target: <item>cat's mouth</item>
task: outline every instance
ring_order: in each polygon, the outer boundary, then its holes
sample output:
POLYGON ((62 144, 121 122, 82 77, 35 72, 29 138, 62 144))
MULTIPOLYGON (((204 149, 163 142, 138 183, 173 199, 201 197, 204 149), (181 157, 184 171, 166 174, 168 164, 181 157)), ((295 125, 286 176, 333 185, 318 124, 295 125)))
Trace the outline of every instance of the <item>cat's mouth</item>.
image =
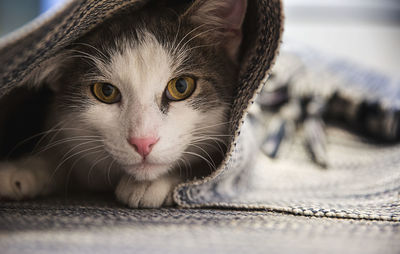
POLYGON ((125 165, 123 167, 130 171, 138 171, 147 170, 151 170, 159 168, 164 168, 168 166, 167 164, 162 163, 158 163, 150 162, 146 160, 142 160, 141 162, 133 164, 125 165))
POLYGON ((142 162, 134 164, 128 165, 123 166, 124 170, 129 174, 134 176, 138 180, 151 180, 155 179, 160 175, 164 173, 165 173, 166 169, 169 169, 169 164, 155 163, 146 161, 142 161, 142 162))
POLYGON ((142 160, 141 162, 133 164, 125 165, 123 166, 126 168, 134 169, 136 170, 140 170, 153 167, 159 167, 164 166, 167 164, 157 163, 150 162, 146 160, 142 160))
POLYGON ((150 162, 146 160, 142 160, 142 162, 136 164, 133 166, 140 167, 145 167, 160 166, 165 166, 165 164, 157 163, 150 162))

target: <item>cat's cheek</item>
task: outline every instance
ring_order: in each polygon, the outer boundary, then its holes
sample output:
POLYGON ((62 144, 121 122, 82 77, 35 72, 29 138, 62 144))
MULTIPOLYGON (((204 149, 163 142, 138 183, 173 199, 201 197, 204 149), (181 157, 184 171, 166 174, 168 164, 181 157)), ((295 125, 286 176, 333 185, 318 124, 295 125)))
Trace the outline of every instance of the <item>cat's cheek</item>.
POLYGON ((103 127, 101 126, 107 127, 111 127, 117 123, 118 117, 120 114, 120 110, 118 105, 109 105, 102 103, 98 102, 100 103, 94 103, 94 105, 89 106, 85 112, 83 114, 84 119, 86 119, 88 123, 94 126, 103 127))
POLYGON ((170 142, 179 143, 183 140, 189 135, 191 135, 191 131, 194 127, 201 117, 200 113, 192 108, 184 102, 175 102, 171 107, 170 111, 168 115, 162 130, 163 133, 170 142))
POLYGON ((85 120, 85 128, 93 131, 94 135, 100 135, 106 146, 115 147, 120 149, 117 150, 129 149, 126 140, 126 127, 121 120, 121 111, 118 105, 108 105, 99 103, 99 105, 92 105, 84 112, 78 117, 85 120), (124 147, 121 147, 121 143, 125 145, 124 147))

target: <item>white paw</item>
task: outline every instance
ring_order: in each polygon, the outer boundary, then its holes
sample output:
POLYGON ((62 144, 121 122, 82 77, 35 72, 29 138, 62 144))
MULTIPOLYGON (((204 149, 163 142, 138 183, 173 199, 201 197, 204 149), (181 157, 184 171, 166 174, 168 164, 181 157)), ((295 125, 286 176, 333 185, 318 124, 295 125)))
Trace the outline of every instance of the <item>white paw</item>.
POLYGON ((159 179, 152 181, 136 181, 132 179, 129 179, 129 176, 124 176, 120 181, 117 187, 116 192, 117 199, 131 207, 136 208, 155 208, 163 206, 169 206, 173 205, 172 193, 173 189, 179 181, 179 178, 173 177, 162 177, 159 179))
POLYGON ((37 180, 37 178, 31 170, 23 169, 18 169, 15 164, 9 163, 0 163, 0 198, 3 198, 15 200, 20 200, 26 198, 31 198, 37 196, 41 190, 40 185, 37 180))

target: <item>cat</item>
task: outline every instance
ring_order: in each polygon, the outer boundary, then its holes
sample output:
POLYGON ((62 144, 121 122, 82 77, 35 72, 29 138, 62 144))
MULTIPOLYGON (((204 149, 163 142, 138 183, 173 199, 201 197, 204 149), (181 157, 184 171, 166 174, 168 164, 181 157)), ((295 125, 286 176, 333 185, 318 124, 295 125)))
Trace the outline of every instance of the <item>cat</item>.
POLYGON ((240 48, 242 40, 242 30, 247 4, 246 0, 198 0, 178 8, 169 8, 166 2, 151 2, 138 13, 126 12, 107 21, 69 46, 28 78, 30 82, 47 85, 55 94, 48 114, 47 129, 37 144, 36 152, 11 161, 0 162, 0 197, 15 200, 37 197, 71 188, 94 190, 114 190, 118 200, 131 207, 155 207, 173 205, 172 191, 175 186, 193 176, 199 176, 210 173, 222 159, 228 138, 229 114, 238 77, 240 48))

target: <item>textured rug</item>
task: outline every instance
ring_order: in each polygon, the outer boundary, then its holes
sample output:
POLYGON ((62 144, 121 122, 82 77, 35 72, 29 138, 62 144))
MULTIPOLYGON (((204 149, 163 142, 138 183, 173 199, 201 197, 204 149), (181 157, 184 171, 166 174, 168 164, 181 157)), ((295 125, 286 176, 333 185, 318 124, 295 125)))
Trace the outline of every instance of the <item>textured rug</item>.
POLYGON ((0 243, 1 253, 157 253, 303 253, 400 253, 400 224, 382 221, 318 218, 270 212, 263 210, 201 209, 129 209, 115 202, 111 195, 104 196, 73 198, 53 198, 29 202, 0 204, 0 243))

